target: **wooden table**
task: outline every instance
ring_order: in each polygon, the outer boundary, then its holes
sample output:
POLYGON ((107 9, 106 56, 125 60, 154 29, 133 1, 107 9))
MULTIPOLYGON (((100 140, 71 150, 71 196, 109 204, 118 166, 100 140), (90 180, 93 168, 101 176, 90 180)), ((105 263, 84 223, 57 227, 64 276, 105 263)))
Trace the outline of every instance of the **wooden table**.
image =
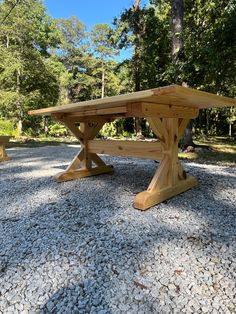
POLYGON ((232 106, 236 106, 236 100, 176 85, 172 85, 164 87, 117 96, 54 107, 31 111, 28 113, 34 115, 50 115, 55 119, 65 124, 67 128, 71 131, 81 144, 81 148, 79 152, 70 163, 66 170, 56 175, 55 179, 59 182, 105 173, 109 173, 113 171, 113 166, 104 164, 104 161, 96 154, 108 154, 118 156, 127 156, 138 157, 156 160, 160 160, 160 164, 153 177, 146 191, 137 194, 134 201, 134 207, 139 209, 144 210, 165 200, 189 189, 197 185, 197 178, 187 175, 178 159, 178 143, 190 119, 196 118, 199 113, 199 109, 204 108, 232 106), (154 142, 97 140, 94 139, 105 123, 112 121, 119 117, 145 117, 158 140, 154 142))
POLYGON ((6 150, 5 149, 5 145, 10 141, 8 140, 12 137, 10 136, 0 136, 0 161, 5 161, 10 160, 10 158, 7 154, 6 150))

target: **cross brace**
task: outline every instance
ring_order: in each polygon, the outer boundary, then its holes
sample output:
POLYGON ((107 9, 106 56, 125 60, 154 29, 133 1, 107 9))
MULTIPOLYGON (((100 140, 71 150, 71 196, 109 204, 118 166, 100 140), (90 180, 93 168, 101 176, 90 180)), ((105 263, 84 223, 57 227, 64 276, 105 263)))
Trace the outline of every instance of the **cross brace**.
POLYGON ((53 177, 59 182, 67 181, 75 179, 106 173, 113 172, 113 166, 107 165, 104 162, 96 153, 89 152, 88 147, 88 141, 94 139, 104 124, 105 124, 106 120, 100 119, 96 121, 92 122, 84 122, 80 123, 79 128, 76 124, 72 119, 68 119, 64 117, 61 120, 74 135, 78 139, 81 144, 81 148, 78 154, 74 158, 65 171, 61 172, 53 177), (94 164, 96 165, 94 168, 94 164))

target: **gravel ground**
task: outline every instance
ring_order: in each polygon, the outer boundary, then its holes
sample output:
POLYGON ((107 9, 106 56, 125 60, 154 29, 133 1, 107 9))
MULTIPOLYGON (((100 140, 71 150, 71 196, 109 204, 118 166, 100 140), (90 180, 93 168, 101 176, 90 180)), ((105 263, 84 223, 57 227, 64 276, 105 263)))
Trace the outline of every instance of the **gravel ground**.
POLYGON ((0 164, 0 313, 132 313, 236 313, 236 271, 235 231, 236 201, 236 168, 232 167, 186 163, 184 168, 199 178, 200 185, 195 188, 144 212, 133 209, 132 202, 136 193, 146 189, 157 165, 153 162, 139 159, 104 157, 105 161, 115 166, 115 173, 57 184, 51 177, 65 167, 79 148, 71 145, 62 145, 56 147, 28 148, 14 148, 7 150, 13 160, 0 164))

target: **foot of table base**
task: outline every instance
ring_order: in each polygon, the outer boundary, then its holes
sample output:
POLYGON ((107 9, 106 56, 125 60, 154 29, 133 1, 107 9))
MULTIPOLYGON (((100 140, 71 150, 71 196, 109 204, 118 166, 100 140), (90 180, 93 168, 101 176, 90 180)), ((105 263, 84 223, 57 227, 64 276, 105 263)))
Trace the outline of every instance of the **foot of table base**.
POLYGON ((194 176, 190 176, 185 179, 178 182, 175 186, 165 187, 159 190, 159 189, 152 191, 144 191, 136 195, 133 206, 138 209, 143 210, 145 210, 164 201, 164 200, 168 199, 189 189, 197 185, 197 180, 194 176))
POLYGON ((5 142, 4 144, 0 143, 0 162, 3 161, 7 161, 11 159, 7 154, 6 151, 5 146, 5 142))
POLYGON ((11 160, 11 158, 7 156, 5 157, 0 157, 0 162, 5 161, 11 160))
POLYGON ((106 166, 93 167, 95 168, 87 169, 81 169, 73 171, 65 171, 61 172, 54 176, 54 179, 58 182, 62 182, 72 180, 79 178, 82 178, 96 175, 113 172, 113 166, 109 165, 104 165, 106 166))

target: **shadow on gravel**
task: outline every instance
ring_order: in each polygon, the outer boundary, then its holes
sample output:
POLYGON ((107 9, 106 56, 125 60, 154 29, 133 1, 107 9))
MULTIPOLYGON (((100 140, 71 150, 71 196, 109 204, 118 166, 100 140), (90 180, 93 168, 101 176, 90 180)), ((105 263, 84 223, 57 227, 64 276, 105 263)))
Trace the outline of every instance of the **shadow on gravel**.
MULTIPOLYGON (((231 241, 235 241, 235 221, 236 215, 235 206, 226 198, 220 198, 218 194, 234 185, 235 178, 229 178, 228 174, 218 174, 205 168, 186 165, 188 170, 199 176, 200 186, 191 190, 145 212, 138 211, 132 208, 131 203, 136 193, 146 189, 156 168, 156 163, 125 158, 115 159, 106 156, 104 161, 115 166, 115 175, 106 175, 58 184, 52 181, 52 177, 30 178, 23 186, 23 192, 16 178, 33 170, 43 169, 44 164, 26 164, 37 160, 37 153, 31 150, 28 156, 19 156, 26 162, 22 167, 9 165, 2 168, 0 181, 7 179, 8 183, 0 192, 3 206, 0 215, 0 223, 5 242, 0 241, 0 259, 3 265, 0 269, 0 277, 4 277, 8 270, 23 273, 30 267, 41 268, 51 265, 53 275, 57 284, 63 287, 53 294, 49 293, 48 299, 40 309, 39 313, 58 313, 64 309, 64 313, 96 313, 103 309, 101 313, 128 312, 130 304, 142 313, 160 312, 159 300, 150 293, 153 281, 142 281, 148 271, 145 265, 152 267, 156 249, 168 243, 178 244, 183 241, 190 243, 194 250, 201 250, 203 255, 212 256, 216 253, 213 243, 217 242, 229 246, 231 241), (186 226, 184 219, 186 213, 192 214, 203 229, 196 229, 195 221, 186 226), (11 216, 11 202, 8 195, 14 199, 16 213, 19 206, 19 213, 11 216), (173 219, 173 211, 179 213, 173 219), (24 205, 28 209, 24 213, 24 205)), ((69 160, 78 150, 65 148, 62 155, 60 149, 55 157, 48 148, 40 152, 39 160, 47 160, 47 167, 52 162, 53 167, 65 160, 69 160)), ((47 286, 48 276, 43 275, 43 287, 47 286)), ((161 268, 152 271, 162 273, 161 268)))

